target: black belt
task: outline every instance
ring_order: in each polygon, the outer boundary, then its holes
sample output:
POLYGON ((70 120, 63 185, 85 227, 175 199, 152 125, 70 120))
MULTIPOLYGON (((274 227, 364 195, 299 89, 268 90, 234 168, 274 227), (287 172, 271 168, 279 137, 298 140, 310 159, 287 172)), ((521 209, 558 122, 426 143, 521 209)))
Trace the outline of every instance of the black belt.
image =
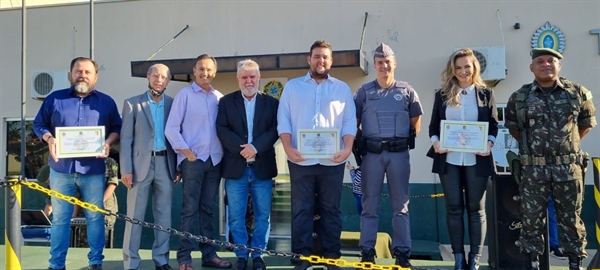
POLYGON ((247 167, 254 167, 254 163, 255 163, 253 160, 252 162, 248 162, 246 163, 247 167))
POLYGON ((161 150, 163 151, 153 151, 151 152, 151 156, 165 156, 166 154, 166 150, 161 150))

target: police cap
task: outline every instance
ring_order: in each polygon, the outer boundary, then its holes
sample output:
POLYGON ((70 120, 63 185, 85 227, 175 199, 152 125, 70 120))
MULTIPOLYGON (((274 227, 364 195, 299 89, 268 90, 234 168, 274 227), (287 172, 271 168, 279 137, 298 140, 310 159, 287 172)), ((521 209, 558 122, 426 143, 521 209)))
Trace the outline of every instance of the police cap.
POLYGON ((394 54, 393 50, 387 44, 383 43, 382 43, 375 49, 374 56, 375 57, 386 57, 394 54))

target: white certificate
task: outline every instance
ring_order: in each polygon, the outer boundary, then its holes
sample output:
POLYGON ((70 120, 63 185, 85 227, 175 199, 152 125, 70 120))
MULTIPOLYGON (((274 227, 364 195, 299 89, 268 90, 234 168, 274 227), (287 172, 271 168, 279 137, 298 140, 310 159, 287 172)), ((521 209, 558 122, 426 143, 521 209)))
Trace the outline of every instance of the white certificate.
POLYGON ((105 139, 105 126, 77 126, 75 127, 56 127, 55 131, 56 141, 56 157, 59 158, 88 157, 94 157, 103 154, 103 147, 105 139))
POLYGON ((297 134, 298 142, 298 150, 304 158, 331 158, 338 152, 340 147, 339 134, 339 130, 335 129, 300 129, 297 134))
POLYGON ((467 152, 471 153, 487 151, 488 126, 489 122, 459 121, 441 120, 441 129, 440 148, 454 152, 467 152))

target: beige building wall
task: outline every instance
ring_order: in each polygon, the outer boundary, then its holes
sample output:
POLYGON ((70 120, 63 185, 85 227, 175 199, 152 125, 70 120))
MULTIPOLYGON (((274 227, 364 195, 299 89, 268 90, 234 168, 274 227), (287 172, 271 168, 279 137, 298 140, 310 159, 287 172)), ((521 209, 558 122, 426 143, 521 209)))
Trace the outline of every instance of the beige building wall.
MULTIPOLYGON (((276 1, 153 1, 139 0, 95 4, 95 58, 101 66, 97 88, 111 95, 120 107, 125 98, 145 91, 146 81, 142 78, 132 78, 130 61, 143 61, 188 24, 190 28, 152 59, 189 58, 205 53, 218 56, 251 55, 306 52, 316 39, 324 38, 331 42, 335 50, 354 50, 359 48, 365 12, 369 13, 363 50, 372 65, 372 51, 381 42, 388 43, 396 53, 398 64, 395 78, 408 81, 419 93, 425 113, 423 117, 422 132, 417 139, 417 148, 412 151, 412 183, 434 183, 435 177, 430 173, 432 161, 424 156, 430 144, 427 134, 434 91, 440 84, 439 75, 453 49, 458 47, 505 46, 508 76, 495 87, 497 101, 504 104, 511 93, 524 84, 532 81, 533 77, 529 70, 531 41, 533 33, 548 21, 562 30, 566 37, 566 47, 561 75, 583 84, 593 92, 595 106, 600 109, 600 56, 598 52, 598 37, 588 31, 600 28, 600 1, 563 1, 545 5, 532 1, 384 1, 276 1), (518 31, 512 27, 517 21, 522 26, 518 31)), ((27 117, 34 117, 42 101, 30 99, 31 71, 36 70, 67 69, 70 61, 74 56, 89 56, 89 7, 84 4, 28 9, 27 36, 27 117)), ((20 117, 21 9, 0 10, 0 119, 20 117)), ((370 65, 368 77, 357 68, 334 69, 331 73, 349 84, 354 92, 364 83, 375 78, 375 72, 370 65)), ((213 85, 225 94, 237 89, 234 73, 217 75, 213 85)), ((584 141, 584 149, 594 156, 600 156, 600 128, 595 128, 584 141)), ((304 75, 306 70, 262 72, 263 77, 295 77, 304 75)), ((167 92, 173 96, 186 84, 172 81, 167 92)), ((6 142, 6 123, 0 125, 0 140, 6 142)), ((7 161, 3 158, 0 162, 0 174, 5 171, 7 161)), ((0 143, 0 151, 5 151, 6 143, 0 143)), ((588 173, 587 183, 592 184, 592 176, 588 173)))

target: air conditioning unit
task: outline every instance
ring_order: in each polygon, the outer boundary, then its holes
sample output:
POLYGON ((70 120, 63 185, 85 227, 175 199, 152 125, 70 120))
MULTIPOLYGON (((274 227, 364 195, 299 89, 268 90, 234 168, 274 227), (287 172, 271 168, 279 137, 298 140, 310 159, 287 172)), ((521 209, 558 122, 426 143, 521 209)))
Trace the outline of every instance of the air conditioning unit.
MULTIPOLYGON (((475 54, 480 64, 481 68, 481 76, 484 81, 497 81, 502 80, 506 78, 506 74, 505 47, 501 46, 488 46, 486 47, 471 47, 475 54)), ((455 49, 455 51, 459 49, 455 49)))
POLYGON ((68 76, 68 70, 33 70, 31 78, 31 95, 33 99, 45 99, 48 95, 54 91, 70 87, 70 84, 68 76))

